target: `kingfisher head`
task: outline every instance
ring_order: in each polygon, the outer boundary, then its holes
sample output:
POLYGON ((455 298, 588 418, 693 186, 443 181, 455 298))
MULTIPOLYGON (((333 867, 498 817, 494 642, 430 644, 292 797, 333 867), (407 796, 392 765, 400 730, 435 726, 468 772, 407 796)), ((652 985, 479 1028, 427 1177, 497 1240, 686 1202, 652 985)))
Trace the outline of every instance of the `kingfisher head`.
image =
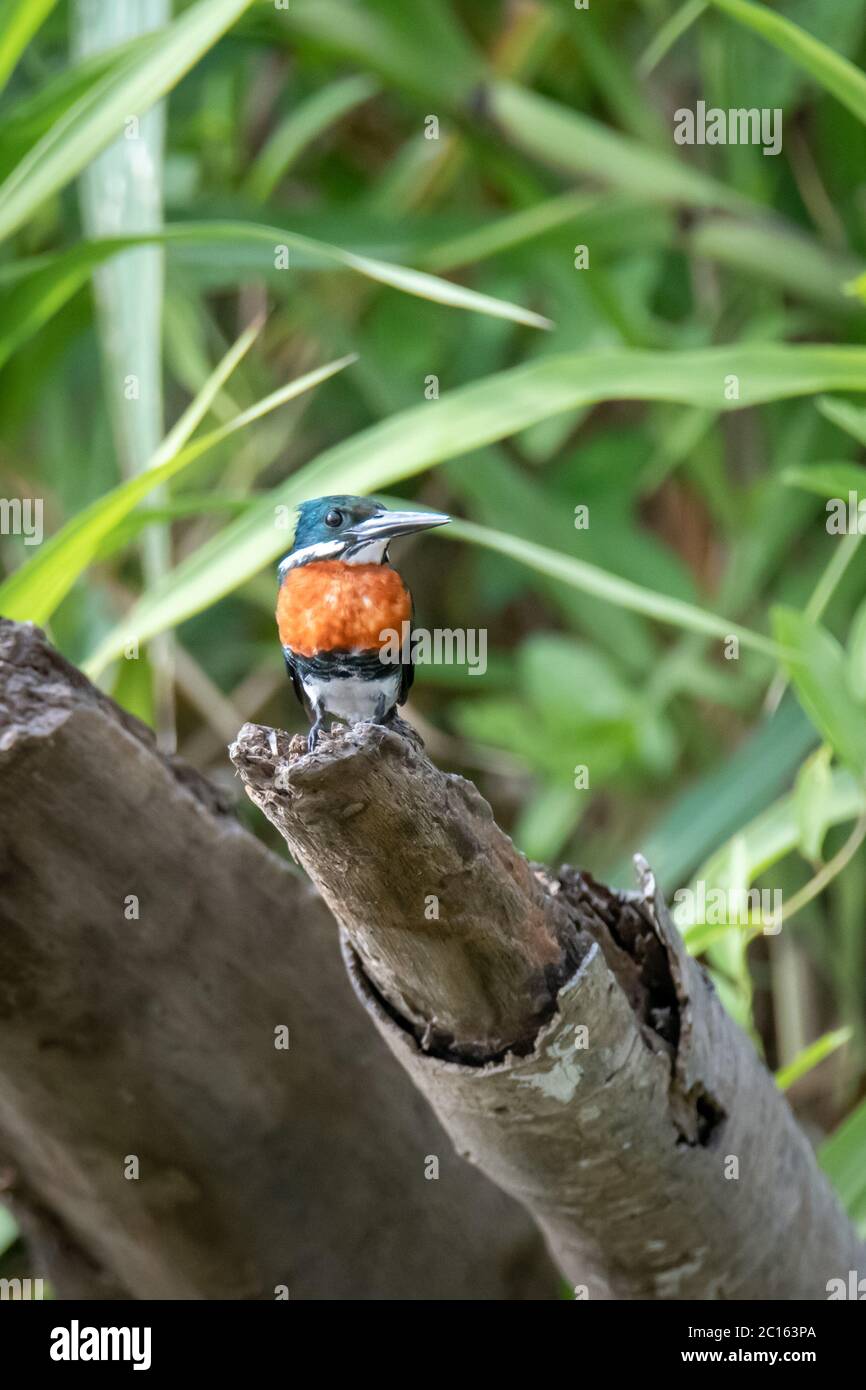
POLYGON ((393 539, 447 523, 451 519, 445 514, 436 512, 394 511, 371 498, 343 495, 331 495, 310 500, 300 504, 292 549, 279 565, 280 578, 291 568, 317 560, 340 560, 350 564, 387 562, 389 544, 393 539))

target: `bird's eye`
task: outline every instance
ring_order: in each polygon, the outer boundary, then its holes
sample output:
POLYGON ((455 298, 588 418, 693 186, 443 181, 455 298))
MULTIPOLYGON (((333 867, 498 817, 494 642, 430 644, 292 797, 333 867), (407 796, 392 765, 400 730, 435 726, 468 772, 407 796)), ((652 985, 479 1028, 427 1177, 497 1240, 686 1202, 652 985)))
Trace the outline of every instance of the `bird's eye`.
POLYGON ((343 524, 343 513, 338 509, 330 509, 325 516, 325 524, 330 527, 336 528, 343 524))

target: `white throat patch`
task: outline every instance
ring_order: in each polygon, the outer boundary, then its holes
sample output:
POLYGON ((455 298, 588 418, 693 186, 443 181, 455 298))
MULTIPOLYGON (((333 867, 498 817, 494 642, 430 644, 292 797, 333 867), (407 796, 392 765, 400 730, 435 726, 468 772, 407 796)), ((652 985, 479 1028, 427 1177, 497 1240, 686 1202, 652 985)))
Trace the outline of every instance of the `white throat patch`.
POLYGON ((340 541, 335 541, 319 543, 306 547, 287 556, 281 561, 278 567, 278 572, 281 580, 289 569, 296 567, 314 560, 339 558, 342 546, 340 541))
POLYGON ((348 564, 382 563, 386 561, 389 539, 376 540, 346 551, 345 542, 337 538, 333 541, 322 542, 307 546, 285 557, 278 566, 278 573, 281 581, 290 569, 316 560, 339 559, 348 564))
POLYGON ((384 562, 387 557, 387 552, 389 543, 388 539, 369 542, 348 552, 344 558, 347 564, 366 564, 373 563, 380 564, 384 562))

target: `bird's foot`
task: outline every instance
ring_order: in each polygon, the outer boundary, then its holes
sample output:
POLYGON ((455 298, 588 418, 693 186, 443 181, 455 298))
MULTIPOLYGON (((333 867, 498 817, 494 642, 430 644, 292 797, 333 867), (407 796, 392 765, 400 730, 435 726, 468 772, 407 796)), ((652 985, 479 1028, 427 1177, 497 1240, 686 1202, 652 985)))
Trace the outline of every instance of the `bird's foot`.
POLYGON ((395 703, 387 704, 386 697, 383 692, 378 698, 375 710, 370 722, 385 727, 389 727, 393 722, 396 716, 397 707, 395 703))

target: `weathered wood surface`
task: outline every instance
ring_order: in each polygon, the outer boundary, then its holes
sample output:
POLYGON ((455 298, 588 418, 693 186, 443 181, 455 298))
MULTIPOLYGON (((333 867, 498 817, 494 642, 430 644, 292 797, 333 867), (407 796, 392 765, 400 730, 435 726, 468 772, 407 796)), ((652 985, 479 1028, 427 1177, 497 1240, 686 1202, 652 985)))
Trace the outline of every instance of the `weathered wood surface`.
POLYGON ((367 1011, 463 1154, 533 1211, 568 1279, 597 1298, 826 1299, 828 1280, 866 1267, 866 1253, 819 1170, 804 1135, 747 1038, 723 1010, 704 971, 686 954, 646 865, 639 861, 640 891, 620 895, 567 868, 555 876, 526 863, 495 824, 489 808, 472 784, 441 772, 402 733, 366 725, 334 732, 309 756, 301 739, 247 724, 230 751, 252 799, 279 830, 341 923, 348 969, 367 1011))
POLYGON ((537 1232, 521 1209, 454 1154, 438 1123, 365 1018, 344 976, 334 923, 307 883, 227 815, 213 789, 183 765, 158 755, 149 732, 103 697, 30 626, 1 622, 0 627, 0 1188, 36 1244, 36 1274, 49 1275, 61 1297, 271 1298, 282 1284, 293 1298, 529 1298, 553 1296, 556 1280, 537 1232), (427 1156, 439 1157, 439 1179, 425 1180, 427 1156), (289 1028, 289 1050, 275 1048, 275 1028, 289 1028), (139 1162, 139 1178, 126 1178, 131 1155, 139 1162))

